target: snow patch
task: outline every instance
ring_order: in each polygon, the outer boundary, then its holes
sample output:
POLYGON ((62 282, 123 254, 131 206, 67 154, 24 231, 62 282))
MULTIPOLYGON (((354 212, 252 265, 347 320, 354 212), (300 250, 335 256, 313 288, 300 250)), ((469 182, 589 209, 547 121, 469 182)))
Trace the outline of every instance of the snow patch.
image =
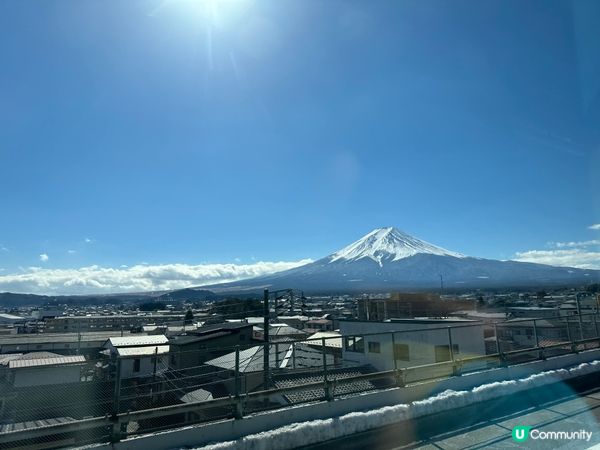
POLYGON ((573 368, 552 370, 533 375, 520 379, 489 383, 474 388, 468 391, 447 390, 437 395, 407 404, 394 405, 363 412, 353 412, 334 418, 316 420, 292 424, 268 431, 246 436, 237 440, 213 444, 197 448, 204 450, 284 450, 338 438, 422 416, 454 409, 516 393, 522 390, 538 387, 559 381, 600 371, 600 360, 587 363, 583 363, 573 368))
POLYGON ((409 235, 393 227, 375 229, 357 241, 342 249, 330 256, 330 262, 341 261, 355 261, 364 258, 369 258, 378 263, 379 267, 383 267, 385 261, 395 261, 419 254, 430 254, 442 256, 449 256, 461 258, 465 258, 465 255, 447 250, 424 241, 409 235))

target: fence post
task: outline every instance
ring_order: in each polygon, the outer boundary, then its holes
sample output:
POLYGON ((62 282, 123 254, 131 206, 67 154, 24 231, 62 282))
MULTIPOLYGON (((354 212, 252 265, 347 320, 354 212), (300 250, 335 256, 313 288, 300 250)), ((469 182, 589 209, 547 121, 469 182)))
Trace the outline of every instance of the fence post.
POLYGON ((397 365, 396 352, 395 333, 393 332, 391 333, 392 343, 392 353, 394 368, 395 371, 397 371, 398 367, 397 365))
POLYGON ((240 361, 239 348, 238 344, 235 351, 235 380, 234 378, 235 405, 234 418, 239 419, 243 418, 243 409, 240 394, 240 389, 239 366, 240 361))
POLYGON ((452 367, 453 375, 456 375, 455 376, 460 374, 460 366, 461 365, 456 362, 455 357, 453 346, 452 335, 452 329, 449 325, 449 327, 447 327, 448 333, 449 351, 451 360, 453 364, 452 363, 452 367))
POLYGON ((537 328, 536 319, 534 319, 533 322, 533 330, 535 343, 535 347, 538 351, 538 359, 545 359, 543 350, 540 348, 539 344, 539 340, 537 328))
POLYGON ((115 367, 116 371, 115 376, 114 397, 112 417, 111 442, 116 442, 120 441, 121 435, 121 425, 118 419, 119 409, 120 411, 121 377, 121 373, 122 359, 116 354, 115 367))
POLYGON ((451 361, 454 362, 454 356, 453 345, 452 340, 451 327, 447 327, 448 335, 449 349, 449 353, 451 361))
POLYGON ((323 369, 324 387, 325 397, 327 401, 331 401, 333 398, 330 388, 328 377, 326 354, 325 338, 322 338, 322 353, 323 369))
POLYGON ((576 346, 572 338, 570 327, 570 322, 567 315, 566 321, 567 337, 570 344, 571 350, 574 354, 576 351, 576 346))
POLYGON ((494 329, 496 346, 497 352, 500 362, 503 362, 504 358, 504 357, 501 351, 500 343, 499 339, 497 322, 494 322, 494 329))

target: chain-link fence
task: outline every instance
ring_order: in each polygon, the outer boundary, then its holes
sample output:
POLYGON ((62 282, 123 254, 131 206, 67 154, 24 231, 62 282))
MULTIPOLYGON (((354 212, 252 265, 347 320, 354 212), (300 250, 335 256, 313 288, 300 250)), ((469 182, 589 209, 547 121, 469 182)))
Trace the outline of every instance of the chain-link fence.
POLYGON ((95 359, 78 358, 48 363, 39 358, 17 362, 7 354, 1 367, 0 448, 50 448, 118 439, 133 435, 224 418, 242 417, 246 414, 309 402, 329 400, 394 386, 410 386, 410 384, 508 364, 515 364, 599 347, 597 315, 578 316, 512 320, 499 323, 468 323, 443 326, 443 321, 428 327, 396 330, 394 323, 386 323, 393 331, 340 335, 323 333, 318 339, 278 339, 269 343, 249 342, 245 345, 220 346, 209 351, 200 344, 192 349, 181 346, 138 346, 123 352, 105 352, 95 359))

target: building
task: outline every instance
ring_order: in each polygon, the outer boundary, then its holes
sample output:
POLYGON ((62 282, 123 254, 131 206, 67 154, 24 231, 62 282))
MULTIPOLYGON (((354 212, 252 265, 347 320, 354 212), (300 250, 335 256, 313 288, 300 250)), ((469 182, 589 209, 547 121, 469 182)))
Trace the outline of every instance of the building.
POLYGON ((18 316, 12 314, 4 313, 0 313, 0 325, 11 325, 20 324, 26 322, 26 320, 24 317, 18 316))
POLYGON ((91 391, 92 383, 82 382, 82 371, 86 363, 85 357, 81 355, 67 356, 60 355, 49 352, 33 352, 24 354, 13 354, 0 356, 0 417, 4 423, 47 419, 67 415, 71 417, 81 417, 94 414, 87 403, 96 404, 95 392, 91 391))
POLYGON ((333 331, 333 320, 328 319, 324 318, 319 319, 312 319, 305 322, 305 328, 311 332, 326 331, 333 331))
MULTIPOLYGON (((314 349, 304 343, 288 343, 282 342, 269 344, 269 367, 274 375, 280 372, 298 369, 314 368, 316 370, 322 370, 324 358, 327 365, 332 367, 335 359, 330 355, 314 349)), ((258 345, 239 351, 237 369, 240 379, 240 391, 252 391, 262 386, 264 381, 264 345, 258 345)), ((236 352, 232 352, 222 356, 206 362, 206 365, 214 368, 216 378, 222 379, 228 391, 233 394, 234 385, 233 381, 236 371, 236 352)))
POLYGON ((453 311, 473 309, 473 301, 469 300, 456 300, 442 299, 438 294, 422 293, 392 293, 389 298, 359 298, 357 302, 358 316, 359 320, 381 321, 393 318, 434 317, 444 317, 453 311))
MULTIPOLYGON (((114 332, 105 332, 59 333, 19 334, 0 336, 0 354, 39 352, 43 351, 57 353, 63 355, 83 354, 92 357, 96 357, 98 352, 102 350, 105 343, 109 338, 115 336, 114 332)), ((123 336, 130 336, 130 332, 123 332, 123 336)))
POLYGON ((230 353, 235 346, 239 346, 245 348, 251 345, 252 337, 252 324, 240 322, 230 322, 219 324, 211 325, 199 328, 182 335, 172 337, 169 343, 171 347, 169 363, 171 368, 177 370, 197 368, 208 360, 213 359, 226 353, 230 353))
POLYGON ((48 352, 33 352, 31 353, 6 355, 0 358, 0 364, 4 373, 2 379, 12 386, 17 388, 35 386, 44 386, 58 384, 73 383, 77 383, 81 381, 81 369, 86 361, 83 355, 65 356, 48 352))
POLYGON ((394 319, 383 322, 364 321, 356 320, 340 320, 340 332, 345 340, 342 351, 344 363, 354 363, 360 365, 370 364, 380 371, 391 370, 395 368, 410 367, 448 361, 454 358, 463 358, 486 355, 483 323, 457 318, 440 319, 416 318, 414 319, 394 319))
POLYGON ((51 333, 86 332, 95 331, 115 331, 139 329, 145 325, 158 325, 176 323, 183 325, 184 318, 184 314, 170 313, 151 313, 141 314, 88 315, 84 316, 69 316, 49 317, 44 320, 45 323, 44 332, 51 333))
POLYGON ((104 346, 106 355, 112 358, 118 358, 117 367, 120 367, 119 375, 120 379, 142 378, 159 375, 167 371, 168 367, 168 355, 170 348, 168 338, 163 335, 153 335, 149 336, 139 335, 134 335, 125 337, 113 337, 107 340, 104 346))
MULTIPOLYGON (((284 323, 275 323, 269 325, 269 341, 274 342, 280 342, 294 340, 298 340, 306 338, 309 334, 307 331, 298 329, 284 323)), ((253 326, 253 337, 255 340, 264 341, 264 330, 262 326, 253 326)))
POLYGON ((533 306, 524 306, 522 307, 512 307, 508 308, 508 314, 511 318, 515 319, 522 318, 556 318, 560 316, 560 310, 557 308, 553 308, 533 306))

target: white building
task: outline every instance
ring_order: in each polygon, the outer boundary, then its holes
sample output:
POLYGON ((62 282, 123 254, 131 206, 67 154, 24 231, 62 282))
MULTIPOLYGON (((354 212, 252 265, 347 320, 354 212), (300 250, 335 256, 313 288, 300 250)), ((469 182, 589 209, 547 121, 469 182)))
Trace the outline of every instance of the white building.
POLYGON ((33 352, 26 354, 21 354, 3 355, 0 359, 0 365, 4 367, 3 372, 3 376, 9 384, 16 388, 30 387, 35 386, 44 386, 69 383, 79 383, 81 380, 81 368, 85 363, 85 357, 81 355, 67 356, 60 355, 47 352, 33 352))
POLYGON ((105 353, 112 357, 119 357, 120 371, 120 379, 148 377, 161 374, 168 369, 168 355, 169 351, 168 338, 163 335, 135 335, 137 336, 117 337, 112 337, 104 343, 105 353))
POLYGON ((451 360, 452 356, 458 359, 485 355, 484 324, 479 322, 456 318, 436 319, 417 318, 413 319, 393 319, 383 322, 348 320, 340 320, 340 332, 344 340, 342 352, 344 363, 370 364, 380 371, 391 370, 395 368, 394 357, 398 368, 418 366, 451 360), (450 338, 452 343, 450 348, 450 338))

